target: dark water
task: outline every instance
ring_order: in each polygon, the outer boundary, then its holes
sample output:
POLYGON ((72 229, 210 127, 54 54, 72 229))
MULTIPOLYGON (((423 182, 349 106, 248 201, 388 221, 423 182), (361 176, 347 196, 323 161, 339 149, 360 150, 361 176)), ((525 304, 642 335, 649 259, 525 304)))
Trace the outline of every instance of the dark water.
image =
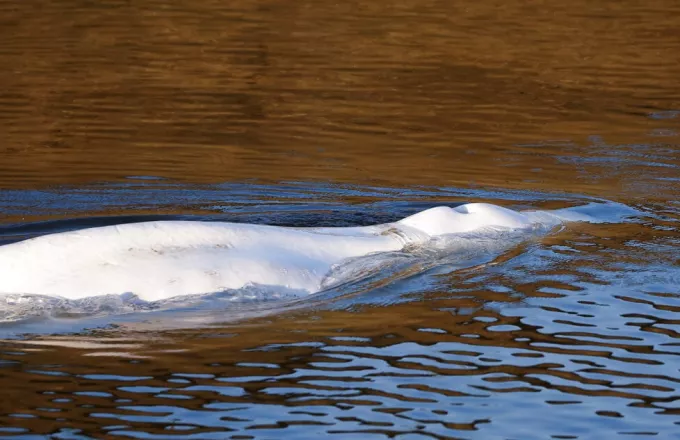
POLYGON ((344 226, 392 221, 432 206, 483 200, 515 208, 561 208, 603 199, 628 206, 636 213, 612 224, 577 224, 482 254, 464 264, 424 268, 406 276, 386 273, 375 279, 292 303, 218 304, 206 300, 164 309, 137 309, 125 303, 67 305, 51 303, 18 321, 5 313, 0 333, 0 434, 20 438, 342 438, 505 438, 680 438, 680 87, 680 9, 677 2, 483 2, 465 4, 445 2, 194 2, 40 1, 0 5, 0 245, 52 232, 91 226, 163 218, 239 221, 285 225, 344 226))

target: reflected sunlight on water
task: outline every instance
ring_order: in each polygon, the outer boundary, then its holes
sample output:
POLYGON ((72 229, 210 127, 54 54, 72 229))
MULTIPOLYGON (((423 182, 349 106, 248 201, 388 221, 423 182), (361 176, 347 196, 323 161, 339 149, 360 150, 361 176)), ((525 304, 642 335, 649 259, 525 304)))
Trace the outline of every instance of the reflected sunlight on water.
MULTIPOLYGON (((186 1, 92 2, 74 1, 0 6, 3 19, 0 78, 5 86, 0 95, 2 185, 19 187, 108 180, 152 173, 194 183, 258 178, 268 180, 338 180, 343 182, 465 186, 474 185, 615 194, 634 182, 610 174, 613 159, 656 164, 654 177, 674 177, 676 171, 663 166, 678 163, 671 146, 678 125, 680 61, 677 56, 679 5, 669 0, 630 4, 601 4, 550 1, 535 5, 491 0, 461 5, 433 1, 384 4, 378 2, 308 3, 186 1)), ((650 195, 646 177, 635 191, 650 195)))
POLYGON ((520 209, 532 207, 553 209, 606 199, 634 208, 638 214, 610 224, 573 224, 545 236, 525 240, 466 265, 437 267, 310 298, 286 307, 263 305, 213 309, 212 303, 183 305, 169 311, 140 310, 113 302, 64 317, 56 307, 22 323, 0 322, 0 435, 21 438, 268 439, 343 438, 676 438, 680 432, 679 292, 680 278, 680 88, 680 5, 670 0, 639 2, 421 2, 234 2, 40 0, 0 6, 0 245, 56 231, 161 218, 234 221, 307 226, 342 226, 388 222, 435 205, 485 201, 520 209))

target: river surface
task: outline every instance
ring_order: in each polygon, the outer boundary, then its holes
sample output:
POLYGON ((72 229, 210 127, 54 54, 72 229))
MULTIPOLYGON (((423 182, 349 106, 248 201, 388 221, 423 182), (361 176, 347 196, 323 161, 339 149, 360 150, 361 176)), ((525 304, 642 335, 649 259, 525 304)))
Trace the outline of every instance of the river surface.
POLYGON ((160 219, 222 220, 292 226, 347 226, 391 222, 429 207, 483 201, 517 209, 557 209, 597 202, 628 209, 628 214, 600 224, 573 223, 538 236, 468 247, 459 259, 435 266, 402 265, 309 297, 282 301, 255 295, 239 302, 213 296, 160 304, 141 304, 124 297, 72 302, 51 298, 38 303, 3 297, 0 309, 0 437, 74 439, 102 438, 179 439, 428 439, 550 439, 680 438, 680 10, 678 1, 441 1, 355 2, 195 1, 37 0, 0 3, 0 244, 77 228, 160 219))

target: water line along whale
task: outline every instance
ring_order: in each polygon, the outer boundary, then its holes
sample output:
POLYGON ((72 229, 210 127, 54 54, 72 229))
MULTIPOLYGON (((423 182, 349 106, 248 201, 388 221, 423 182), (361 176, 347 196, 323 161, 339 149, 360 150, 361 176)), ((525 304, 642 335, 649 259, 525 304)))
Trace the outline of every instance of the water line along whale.
POLYGON ((98 295, 133 293, 143 300, 156 301, 181 295, 210 293, 242 288, 250 285, 273 286, 312 294, 322 289, 322 282, 333 266, 349 259, 379 252, 398 251, 406 246, 423 244, 434 237, 478 231, 488 228, 523 229, 539 225, 549 227, 571 220, 590 220, 587 216, 570 213, 566 210, 554 211, 515 211, 487 203, 470 203, 453 208, 442 206, 426 210, 393 223, 361 227, 317 228, 301 228, 222 222, 178 221, 158 221, 92 228, 43 236, 0 247, 0 294, 33 294, 57 296, 69 299, 79 299, 98 295))

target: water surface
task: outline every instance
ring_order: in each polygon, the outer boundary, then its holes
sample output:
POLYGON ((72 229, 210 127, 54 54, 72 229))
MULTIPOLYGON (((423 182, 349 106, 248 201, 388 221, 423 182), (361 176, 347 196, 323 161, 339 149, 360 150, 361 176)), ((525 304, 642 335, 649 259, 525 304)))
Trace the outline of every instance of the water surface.
POLYGON ((677 2, 467 2, 270 2, 40 1, 0 5, 0 244, 81 227, 164 218, 241 221, 300 226, 344 226, 391 221, 434 205, 486 201, 514 208, 561 208, 604 199, 631 207, 637 214, 606 224, 577 224, 485 254, 465 265, 444 265, 392 278, 388 272, 343 290, 284 305, 266 302, 228 306, 207 301, 142 311, 120 302, 65 308, 50 304, 29 319, 0 323, 0 434, 22 438, 400 438, 675 438, 680 432, 680 292, 680 88, 680 9, 677 2))

